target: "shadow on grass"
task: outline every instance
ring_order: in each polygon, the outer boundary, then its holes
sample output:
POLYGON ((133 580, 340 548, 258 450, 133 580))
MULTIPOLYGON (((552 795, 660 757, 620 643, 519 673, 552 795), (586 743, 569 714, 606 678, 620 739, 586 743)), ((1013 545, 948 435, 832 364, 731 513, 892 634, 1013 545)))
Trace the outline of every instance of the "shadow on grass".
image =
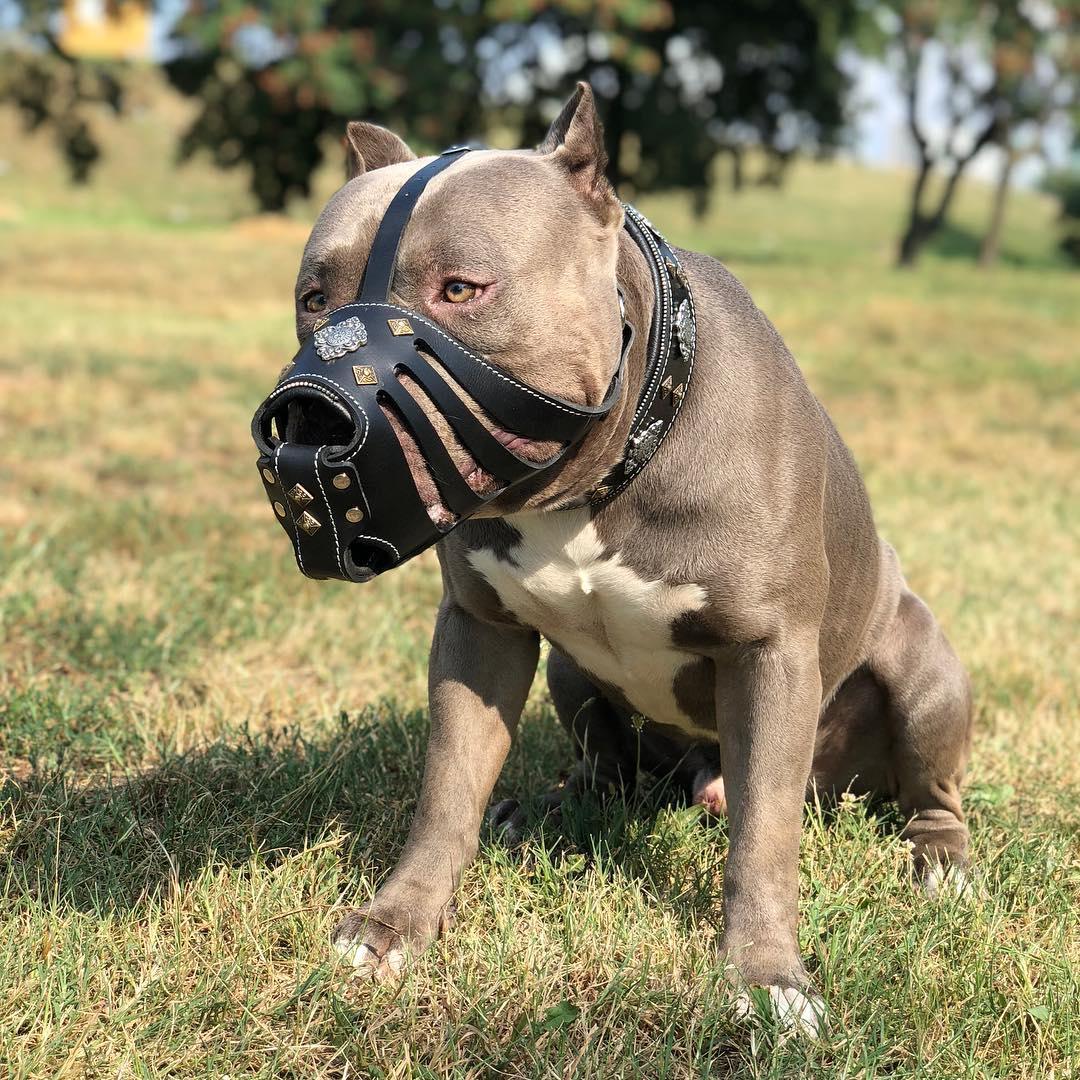
POLYGON ((187 754, 169 756, 152 769, 110 776, 86 786, 64 761, 0 788, 0 821, 7 836, 5 892, 9 901, 22 896, 40 903, 83 911, 134 907, 216 864, 239 866, 256 857, 269 866, 340 830, 355 831, 355 854, 383 862, 404 836, 420 773, 427 720, 420 714, 387 709, 353 718, 343 715, 316 739, 291 728, 240 736, 187 754))
MULTIPOLYGON (((426 713, 401 711, 387 704, 352 717, 342 714, 313 737, 293 728, 239 735, 186 754, 167 756, 154 768, 84 783, 78 769, 61 760, 0 786, 0 822, 6 871, 0 891, 9 904, 27 903, 91 913, 136 908, 214 866, 242 866, 254 859, 270 867, 329 837, 346 835, 341 857, 360 870, 388 873, 404 840, 418 792, 428 728, 426 713)), ((630 797, 568 799, 559 818, 530 817, 522 843, 506 853, 511 862, 541 856, 565 874, 594 873, 637 880, 691 928, 721 911, 721 864, 729 843, 725 822, 703 824, 700 813, 672 783, 647 781, 630 797), (702 843, 702 827, 709 829, 709 843, 702 843)), ((497 795, 545 791, 569 758, 568 740, 546 709, 525 717, 497 795)), ((904 827, 900 813, 889 803, 866 804, 871 827, 884 837, 904 827)), ((1006 811, 1007 796, 978 790, 970 801, 983 827, 1006 811)), ((818 811, 825 827, 832 827, 836 814, 826 802, 818 811)))
MULTIPOLYGON (((216 865, 241 866, 254 859, 269 867, 333 835, 350 835, 341 856, 359 867, 388 872, 405 838, 418 791, 428 730, 426 714, 383 706, 352 717, 343 714, 314 737, 295 728, 239 734, 190 753, 166 755, 159 765, 136 773, 122 771, 87 784, 81 754, 44 755, 42 764, 0 787, 0 821, 7 871, 0 892, 11 903, 32 903, 87 913, 136 908, 216 865)), ((562 822, 540 822, 530 841, 549 850, 556 860, 571 856, 604 873, 640 878, 692 919, 719 907, 716 869, 722 847, 709 845, 710 858, 695 862, 688 832, 700 828, 695 810, 680 810, 672 787, 655 782, 628 801, 585 799, 569 804, 562 822), (654 827, 658 813, 675 808, 674 818, 661 829, 654 827)), ((524 718, 500 788, 508 791, 546 788, 566 763, 568 740, 554 719, 544 710, 524 718)))
MULTIPOLYGON (((981 234, 970 229, 947 222, 938 233, 927 245, 927 251, 941 258, 960 260, 974 264, 978 261, 982 238, 981 234)), ((1062 268, 1063 262, 1054 255, 1052 251, 1022 251, 1003 246, 998 253, 999 264, 1019 269, 1053 270, 1062 268)))

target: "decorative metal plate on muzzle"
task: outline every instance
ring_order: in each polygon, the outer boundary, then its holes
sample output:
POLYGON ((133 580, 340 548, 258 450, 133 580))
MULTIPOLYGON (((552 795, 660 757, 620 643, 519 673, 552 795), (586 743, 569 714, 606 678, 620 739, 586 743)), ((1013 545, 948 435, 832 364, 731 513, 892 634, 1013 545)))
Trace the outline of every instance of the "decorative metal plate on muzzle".
POLYGON ((341 357, 367 344, 368 338, 366 328, 359 318, 351 317, 337 324, 325 325, 314 332, 313 337, 315 349, 320 359, 327 362, 341 357))

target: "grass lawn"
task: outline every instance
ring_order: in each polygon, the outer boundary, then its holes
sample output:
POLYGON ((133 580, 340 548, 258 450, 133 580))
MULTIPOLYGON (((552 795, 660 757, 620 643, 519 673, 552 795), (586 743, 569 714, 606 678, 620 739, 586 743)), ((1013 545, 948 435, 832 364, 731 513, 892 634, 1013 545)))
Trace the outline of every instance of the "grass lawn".
MULTIPOLYGON (((631 806, 577 806, 560 826, 537 825, 513 853, 488 843, 464 880, 457 925, 392 988, 371 988, 334 963, 326 946, 337 906, 366 898, 394 862, 416 794, 425 739, 425 657, 439 586, 433 555, 363 587, 302 580, 262 495, 247 429, 251 413, 292 349, 291 282, 314 206, 295 207, 292 219, 243 218, 242 178, 168 164, 178 105, 152 102, 108 137, 115 148, 90 190, 67 189, 47 148, 0 126, 0 432, 0 1077, 724 1077, 1057 1078, 1080 1072, 1080 727, 1077 689, 1079 278, 1054 256, 1052 206, 1029 194, 1011 205, 1002 266, 979 273, 966 256, 988 210, 988 192, 965 190, 955 227, 915 274, 890 269, 906 179, 842 166, 799 166, 784 193, 719 194, 707 221, 695 222, 679 198, 642 199, 641 206, 678 243, 719 255, 740 275, 783 334, 862 465, 881 526, 973 673, 978 719, 967 801, 982 891, 969 902, 922 900, 908 885, 895 814, 851 800, 830 820, 808 812, 802 859, 802 946, 833 1017, 827 1039, 814 1043, 736 1024, 714 961, 725 831, 647 791, 631 806)), ((572 758, 538 680, 497 796, 541 790, 572 758)))

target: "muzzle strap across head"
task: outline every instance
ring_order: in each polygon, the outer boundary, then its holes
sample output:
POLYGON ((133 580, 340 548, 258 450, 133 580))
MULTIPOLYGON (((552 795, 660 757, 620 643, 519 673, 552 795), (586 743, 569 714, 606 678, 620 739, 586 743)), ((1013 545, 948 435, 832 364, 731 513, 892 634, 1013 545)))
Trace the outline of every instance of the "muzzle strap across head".
POLYGON ((424 315, 390 301, 400 241, 423 191, 432 178, 462 159, 469 148, 452 148, 415 172, 395 194, 380 222, 356 300, 324 316, 253 418, 252 433, 260 453, 259 472, 278 519, 292 541, 298 566, 309 577, 364 581, 416 555, 509 488, 550 469, 581 440, 592 425, 607 414, 621 394, 624 365, 632 334, 625 322, 619 364, 602 402, 591 407, 564 400, 525 384, 467 346, 424 315), (476 465, 496 481, 482 496, 463 478, 425 409, 401 381, 404 375, 419 386, 476 465), (452 520, 434 521, 418 489, 390 415, 410 434, 452 520), (561 444, 560 451, 539 464, 515 455, 489 430, 488 423, 516 436, 561 444), (459 391, 464 391, 484 411, 481 419, 467 406, 459 391))

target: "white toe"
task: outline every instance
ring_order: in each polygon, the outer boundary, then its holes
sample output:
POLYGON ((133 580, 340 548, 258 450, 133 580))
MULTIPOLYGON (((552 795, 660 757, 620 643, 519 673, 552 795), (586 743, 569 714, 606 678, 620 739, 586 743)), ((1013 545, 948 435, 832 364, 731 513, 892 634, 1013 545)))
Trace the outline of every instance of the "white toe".
POLYGON ((979 890, 975 876, 962 866, 935 863, 928 870, 922 880, 922 888, 929 897, 945 897, 971 901, 977 897, 979 890))
POLYGON ((381 965, 385 964, 394 975, 400 974, 405 966, 404 950, 397 946, 392 946, 381 960, 377 952, 364 942, 346 941, 333 943, 332 947, 345 961, 351 964, 358 973, 379 976, 381 965))
MULTIPOLYGON (((817 1037, 822 1034, 825 1026, 826 1012, 824 1000, 814 992, 797 988, 772 985, 762 989, 767 990, 769 1007, 772 1015, 784 1028, 798 1031, 812 1037, 817 1037)), ((735 1012, 737 1018, 745 1019, 757 1014, 756 1002, 749 992, 741 990, 736 1001, 735 1012)))

